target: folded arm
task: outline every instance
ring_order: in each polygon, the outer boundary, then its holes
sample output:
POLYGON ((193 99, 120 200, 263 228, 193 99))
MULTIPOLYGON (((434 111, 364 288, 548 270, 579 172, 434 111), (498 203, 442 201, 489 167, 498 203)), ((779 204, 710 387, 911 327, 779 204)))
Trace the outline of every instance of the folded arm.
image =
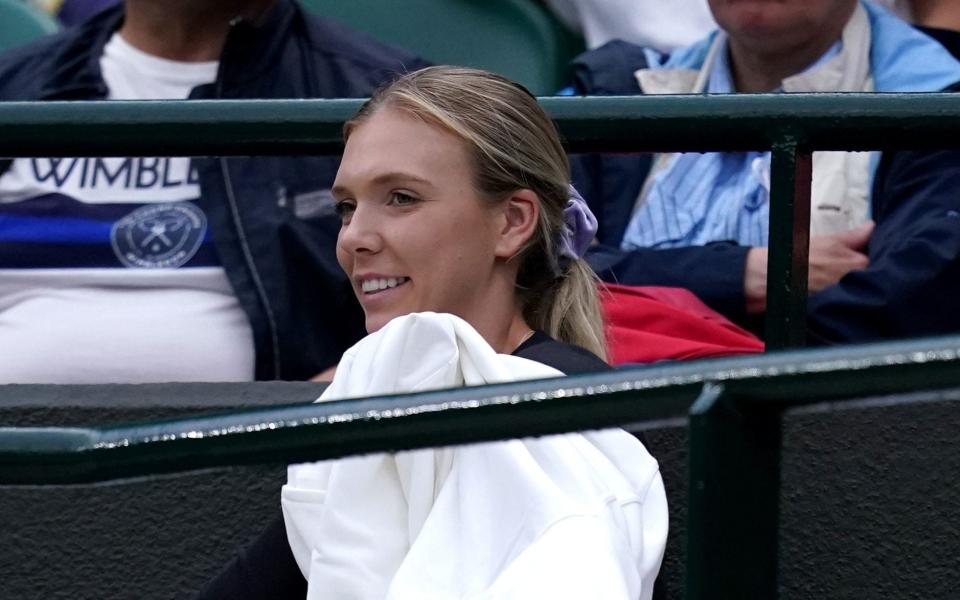
POLYGON ((849 273, 838 283, 811 297, 809 307, 809 328, 812 341, 820 343, 859 342, 886 338, 940 334, 960 330, 960 312, 957 308, 957 300, 960 296, 960 151, 886 152, 876 176, 873 191, 874 220, 877 224, 868 247, 869 267, 849 273))

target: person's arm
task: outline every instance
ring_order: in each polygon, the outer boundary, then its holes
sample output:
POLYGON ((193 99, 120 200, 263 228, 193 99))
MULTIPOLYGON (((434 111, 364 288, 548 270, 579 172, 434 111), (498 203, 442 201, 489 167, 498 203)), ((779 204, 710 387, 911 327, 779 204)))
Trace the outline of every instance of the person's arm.
POLYGON ((624 251, 606 246, 598 246, 588 251, 587 260, 604 281, 629 285, 646 285, 680 287, 688 289, 698 296, 703 302, 732 320, 742 320, 746 313, 745 308, 744 282, 746 258, 750 248, 726 242, 719 242, 701 246, 659 250, 647 249, 624 251))
POLYGON ((960 310, 956 307, 960 294, 960 151, 885 152, 874 183, 873 193, 874 219, 877 224, 868 247, 869 267, 851 272, 838 283, 811 297, 809 305, 809 326, 811 341, 818 343, 856 342, 898 337, 930 335, 960 330, 960 310))
MULTIPOLYGON (((814 294, 836 284, 845 276, 853 270, 864 269, 870 264, 865 252, 874 228, 873 221, 850 231, 811 237, 809 245, 808 286, 808 293, 814 294)), ((746 300, 746 310, 748 314, 759 314, 765 312, 767 300, 768 247, 753 247, 747 253, 744 281, 746 300)))
POLYGON ((298 566, 288 543, 284 520, 282 515, 274 519, 252 543, 239 551, 217 576, 206 584, 202 590, 195 596, 195 600, 224 600, 228 599, 263 600, 304 599, 307 592, 307 582, 298 566))

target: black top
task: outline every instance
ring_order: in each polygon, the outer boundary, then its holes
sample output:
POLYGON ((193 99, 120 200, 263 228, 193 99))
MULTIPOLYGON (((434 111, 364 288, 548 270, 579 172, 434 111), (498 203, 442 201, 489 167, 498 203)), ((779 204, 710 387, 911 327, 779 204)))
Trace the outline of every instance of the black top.
POLYGON ((513 355, 538 362, 554 368, 567 375, 572 375, 611 370, 610 366, 600 358, 584 348, 555 340, 545 333, 537 330, 531 337, 526 340, 514 351, 513 355))
MULTIPOLYGON (((195 598, 200 599, 235 599, 257 600, 304 599, 307 591, 307 583, 295 560, 290 548, 282 515, 273 520, 262 534, 235 556, 225 567, 223 571, 206 585, 195 598)), ((597 356, 582 348, 554 340, 545 333, 537 331, 514 351, 514 355, 543 363, 569 375, 610 370, 610 366, 597 356)))

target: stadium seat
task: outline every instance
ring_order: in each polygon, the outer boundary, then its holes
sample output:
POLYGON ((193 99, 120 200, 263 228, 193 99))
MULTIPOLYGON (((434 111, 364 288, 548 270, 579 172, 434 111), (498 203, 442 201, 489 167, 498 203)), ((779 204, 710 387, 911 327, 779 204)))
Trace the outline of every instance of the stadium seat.
POLYGON ((365 31, 381 41, 407 49, 434 63, 473 66, 497 72, 522 83, 536 94, 550 95, 566 84, 567 62, 584 49, 582 40, 568 30, 534 0, 404 0, 400 2, 384 2, 380 0, 302 0, 304 5, 318 14, 338 20, 358 30, 365 31))
POLYGON ((18 0, 0 0, 0 51, 4 51, 50 33, 57 31, 58 25, 54 19, 34 8, 18 0))

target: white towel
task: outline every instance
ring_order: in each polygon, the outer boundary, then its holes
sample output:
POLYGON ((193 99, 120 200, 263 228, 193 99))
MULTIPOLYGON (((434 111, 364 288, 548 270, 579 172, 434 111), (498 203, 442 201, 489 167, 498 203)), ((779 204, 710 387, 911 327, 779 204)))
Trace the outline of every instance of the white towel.
MULTIPOLYGON (((370 600, 585 598, 634 600, 650 598, 667 537, 667 504, 657 464, 637 439, 620 429, 358 457, 291 466, 281 495, 288 536, 296 560, 309 583, 307 599, 370 600)), ((399 317, 346 352, 332 383, 318 401, 559 376, 555 369, 519 357, 497 354, 468 323, 450 314, 420 313, 399 317)))

